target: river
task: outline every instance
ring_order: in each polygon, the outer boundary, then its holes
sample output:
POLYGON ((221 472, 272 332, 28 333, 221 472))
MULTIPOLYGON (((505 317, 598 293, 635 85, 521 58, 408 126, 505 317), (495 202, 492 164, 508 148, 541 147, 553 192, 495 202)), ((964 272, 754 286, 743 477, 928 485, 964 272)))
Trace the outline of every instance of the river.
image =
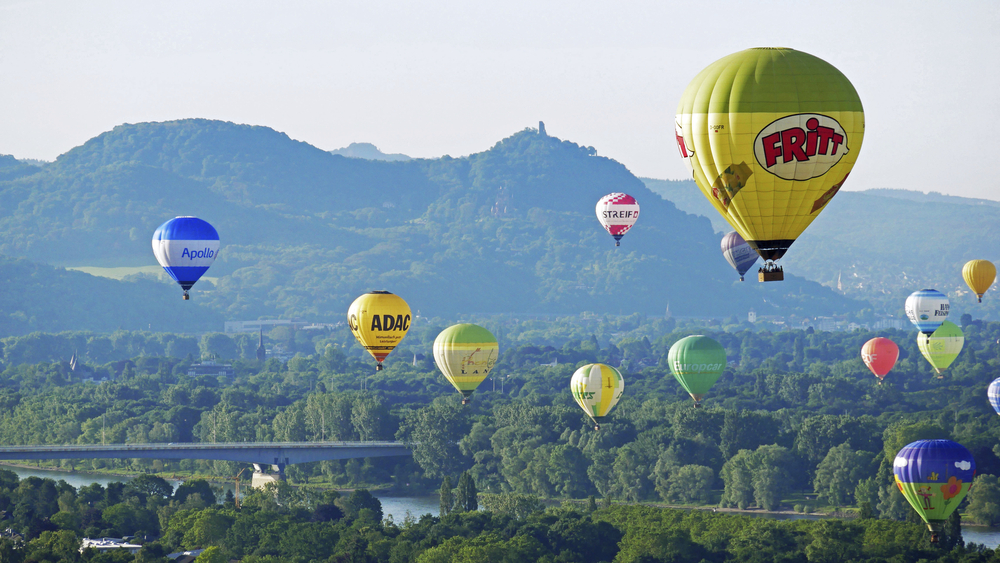
MULTIPOLYGON (((397 524, 402 522, 408 514, 418 520, 423 513, 437 515, 439 511, 439 498, 435 495, 408 497, 388 496, 375 492, 375 496, 382 502, 384 517, 391 517, 397 524)), ((13 471, 22 479, 32 476, 57 480, 61 479, 76 488, 96 483, 105 486, 109 483, 127 481, 129 477, 110 476, 106 475, 8 466, 1 467, 13 471)), ((994 528, 978 526, 963 526, 963 537, 966 542, 974 542, 995 550, 1000 545, 1000 528, 994 528)), ((789 520, 822 518, 815 515, 797 514, 743 513, 752 516, 789 520)), ((233 490, 234 486, 231 482, 223 484, 224 490, 233 490)), ((175 488, 181 481, 167 479, 175 488)))

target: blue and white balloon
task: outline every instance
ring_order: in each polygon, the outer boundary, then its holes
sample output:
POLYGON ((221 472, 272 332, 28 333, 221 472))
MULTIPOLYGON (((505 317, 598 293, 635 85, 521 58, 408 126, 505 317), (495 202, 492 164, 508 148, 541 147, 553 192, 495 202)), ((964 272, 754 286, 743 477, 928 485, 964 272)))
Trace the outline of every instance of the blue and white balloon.
POLYGON ((198 217, 184 216, 169 220, 155 230, 152 240, 152 248, 158 262, 165 270, 184 290, 184 301, 189 299, 188 291, 208 269, 218 255, 220 244, 218 233, 212 225, 198 217))
POLYGON ((1000 415, 1000 377, 991 382, 988 388, 988 400, 996 412, 1000 415))
POLYGON ((950 303, 948 297, 935 289, 922 289, 911 294, 905 301, 905 311, 910 321, 917 327, 919 331, 927 335, 933 334, 947 318, 950 310, 950 303))
POLYGON ((746 243, 739 233, 732 231, 724 236, 721 242, 721 249, 726 260, 740 275, 740 281, 744 281, 744 275, 757 261, 758 255, 756 251, 746 243))

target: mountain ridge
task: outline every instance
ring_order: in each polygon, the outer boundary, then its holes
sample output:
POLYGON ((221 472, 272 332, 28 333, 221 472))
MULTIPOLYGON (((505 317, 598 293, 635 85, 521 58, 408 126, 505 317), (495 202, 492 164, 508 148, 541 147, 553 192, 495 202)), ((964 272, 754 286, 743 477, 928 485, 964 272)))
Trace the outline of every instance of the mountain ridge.
POLYGON ((174 215, 199 215, 216 225, 223 246, 210 274, 219 278, 216 289, 204 297, 205 304, 228 319, 288 316, 319 320, 339 317, 356 295, 378 287, 405 295, 413 308, 444 316, 470 311, 563 314, 577 312, 662 314, 668 304, 676 315, 741 316, 751 307, 807 315, 842 313, 866 307, 810 281, 790 279, 785 285, 740 283, 718 254, 718 239, 706 218, 687 214, 651 191, 621 163, 596 154, 596 150, 525 127, 486 150, 462 158, 418 159, 396 162, 372 161, 333 155, 269 128, 203 120, 123 125, 93 138, 30 175, 0 182, 0 232, 19 235, 0 238, 0 253, 75 266, 152 264, 148 236, 159 224, 174 215), (631 193, 640 199, 643 217, 617 250, 593 215, 598 198, 616 190, 631 193))

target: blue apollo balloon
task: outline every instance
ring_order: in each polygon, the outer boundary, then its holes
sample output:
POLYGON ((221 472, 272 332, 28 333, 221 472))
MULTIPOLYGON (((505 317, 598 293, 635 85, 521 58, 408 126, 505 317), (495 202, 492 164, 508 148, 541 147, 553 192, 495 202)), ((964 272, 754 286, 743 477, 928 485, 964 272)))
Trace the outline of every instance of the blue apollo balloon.
POLYGON ((991 382, 988 388, 988 398, 990 403, 996 412, 1000 415, 1000 377, 991 382))
POLYGON ((746 243, 739 233, 732 231, 724 236, 721 242, 721 249, 726 260, 740 274, 740 281, 744 281, 744 274, 756 263, 758 256, 757 252, 746 243))
POLYGON ((220 243, 217 231, 210 223, 196 217, 184 216, 169 220, 155 230, 152 240, 152 248, 157 260, 164 269, 184 290, 184 301, 189 299, 189 290, 211 266, 218 254, 220 243))

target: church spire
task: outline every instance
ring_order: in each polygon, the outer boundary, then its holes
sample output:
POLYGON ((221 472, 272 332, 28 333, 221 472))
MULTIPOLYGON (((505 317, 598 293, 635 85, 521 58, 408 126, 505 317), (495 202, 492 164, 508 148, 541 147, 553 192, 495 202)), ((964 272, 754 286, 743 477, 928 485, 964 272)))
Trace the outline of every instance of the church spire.
POLYGON ((266 359, 266 350, 263 343, 262 330, 260 328, 258 346, 256 352, 256 356, 258 360, 263 361, 266 359))

